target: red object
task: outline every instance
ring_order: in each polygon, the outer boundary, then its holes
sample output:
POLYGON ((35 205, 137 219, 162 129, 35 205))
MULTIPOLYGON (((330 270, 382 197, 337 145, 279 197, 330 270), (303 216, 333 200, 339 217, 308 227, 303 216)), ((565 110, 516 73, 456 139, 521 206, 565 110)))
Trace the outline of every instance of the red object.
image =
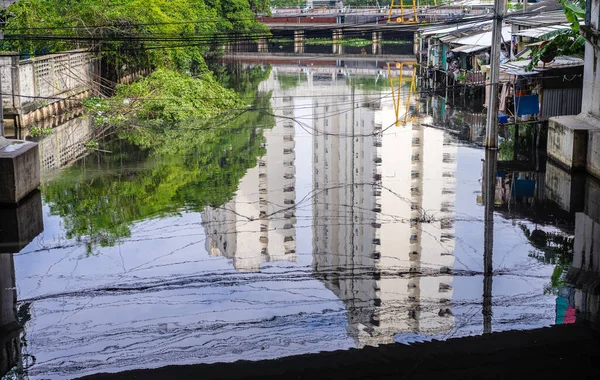
POLYGON ((566 309, 565 315, 563 320, 563 324, 572 324, 576 322, 576 309, 570 306, 566 309))

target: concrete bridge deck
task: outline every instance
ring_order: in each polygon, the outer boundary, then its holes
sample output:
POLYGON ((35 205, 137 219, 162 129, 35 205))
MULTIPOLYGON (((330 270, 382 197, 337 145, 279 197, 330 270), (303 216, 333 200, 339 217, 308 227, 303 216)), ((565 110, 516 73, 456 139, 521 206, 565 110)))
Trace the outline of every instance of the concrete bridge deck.
POLYGON ((338 30, 359 31, 391 31, 416 32, 420 26, 419 24, 382 24, 370 23, 350 24, 340 23, 342 24, 330 23, 266 23, 270 30, 275 31, 290 30, 288 31, 311 30, 320 30, 329 31, 333 28, 338 30))

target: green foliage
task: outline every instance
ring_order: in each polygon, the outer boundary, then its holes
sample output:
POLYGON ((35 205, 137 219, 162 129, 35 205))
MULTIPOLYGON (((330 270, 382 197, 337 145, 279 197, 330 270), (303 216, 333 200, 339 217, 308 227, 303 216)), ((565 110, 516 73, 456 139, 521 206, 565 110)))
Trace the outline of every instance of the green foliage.
POLYGON ((551 278, 551 282, 548 288, 550 292, 564 285, 563 274, 568 266, 572 263, 574 247, 574 238, 556 233, 537 230, 531 231, 526 225, 522 224, 520 226, 525 236, 537 250, 528 255, 537 260, 546 264, 551 264, 555 265, 551 278))
POLYGON ((303 79, 300 74, 278 74, 277 79, 280 85, 281 89, 285 90, 286 89, 292 89, 298 87, 298 86, 303 79))
POLYGON ((52 132, 52 128, 48 127, 39 127, 35 126, 30 128, 30 135, 33 137, 44 137, 49 136, 52 132))
POLYGON ((118 87, 112 103, 121 106, 129 113, 133 113, 137 119, 154 120, 180 121, 190 118, 199 118, 212 117, 227 110, 241 105, 235 92, 224 88, 210 75, 204 75, 198 78, 193 78, 188 75, 170 70, 158 69, 150 75, 132 84, 118 87))
POLYGON ((519 2, 510 2, 510 0, 507 4, 507 8, 509 11, 513 11, 520 10, 523 8, 523 4, 519 2))
POLYGON ((565 15, 571 25, 571 29, 560 30, 551 32, 539 38, 547 42, 539 46, 532 49, 531 61, 527 67, 527 71, 532 71, 537 65, 539 61, 547 61, 551 60, 556 56, 566 56, 570 55, 579 56, 583 56, 585 49, 585 40, 580 34, 580 19, 585 17, 585 0, 558 0, 564 9, 565 15))
POLYGON ((364 91, 374 91, 389 90, 390 82, 389 84, 389 79, 383 77, 377 76, 362 76, 358 77, 353 77, 346 79, 346 84, 353 85, 360 89, 364 91))
MULTIPOLYGON (((202 211, 205 206, 220 206, 232 198, 239 181, 248 169, 256 165, 256 158, 264 154, 262 130, 274 126, 275 122, 269 111, 270 93, 257 93, 258 84, 269 75, 269 68, 254 68, 243 70, 239 68, 219 70, 222 85, 235 83, 251 106, 247 110, 201 119, 196 117, 153 119, 135 118, 126 120, 117 131, 119 139, 106 142, 110 155, 102 151, 94 151, 75 165, 64 170, 41 187, 52 214, 58 215, 63 219, 68 238, 75 239, 87 244, 87 255, 94 255, 96 246, 110 246, 131 235, 131 224, 148 218, 177 215, 183 210, 202 211)), ((98 99, 89 99, 87 106, 100 113, 110 111, 111 105, 98 99)), ((222 86, 213 79, 213 85, 222 86)))
POLYGON ((4 28, 6 39, 2 46, 4 50, 15 50, 24 55, 56 52, 76 48, 96 48, 102 52, 104 61, 109 63, 117 71, 127 70, 133 67, 163 67, 181 70, 194 74, 205 73, 204 56, 217 47, 224 33, 268 33, 265 26, 257 22, 251 8, 260 9, 266 7, 267 1, 227 0, 140 0, 22 0, 11 5, 6 12, 10 15, 4 28))

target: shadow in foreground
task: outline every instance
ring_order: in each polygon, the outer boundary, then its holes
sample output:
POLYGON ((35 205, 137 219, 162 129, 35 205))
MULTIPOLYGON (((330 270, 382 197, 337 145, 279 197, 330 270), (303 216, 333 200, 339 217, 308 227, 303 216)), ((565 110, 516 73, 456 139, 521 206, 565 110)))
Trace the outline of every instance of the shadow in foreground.
POLYGON ((526 331, 511 331, 472 337, 408 345, 393 344, 367 348, 297 356, 273 360, 255 362, 241 361, 234 363, 222 363, 205 365, 173 366, 152 370, 141 370, 111 374, 101 374, 90 376, 85 379, 154 379, 177 378, 228 379, 280 379, 285 378, 302 379, 395 378, 428 379, 442 377, 447 378, 475 378, 479 379, 516 378, 556 378, 579 373, 596 378, 600 373, 600 366, 597 359, 600 355, 600 333, 585 325, 576 324, 526 331))

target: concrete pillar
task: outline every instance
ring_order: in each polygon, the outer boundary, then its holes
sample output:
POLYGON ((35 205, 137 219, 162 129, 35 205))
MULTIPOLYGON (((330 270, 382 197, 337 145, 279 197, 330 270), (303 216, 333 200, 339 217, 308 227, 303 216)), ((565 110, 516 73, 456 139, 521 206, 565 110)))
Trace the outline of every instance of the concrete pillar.
POLYGON ((379 43, 373 43, 372 48, 372 54, 375 55, 379 55, 383 54, 382 45, 379 43))
POLYGON ((339 29, 336 29, 332 31, 333 35, 332 38, 334 43, 336 43, 338 41, 342 40, 343 36, 343 31, 339 29))
POLYGON ((373 31, 372 34, 372 43, 373 41, 372 50, 372 54, 375 55, 382 54, 382 47, 381 43, 382 39, 382 32, 380 31, 373 31))
POLYGON ((587 24, 585 28, 581 28, 586 41, 585 45, 584 70, 582 108, 582 113, 594 116, 596 119, 600 119, 600 86, 597 84, 600 83, 600 39, 597 37, 600 29, 600 0, 590 0, 591 3, 586 15, 587 24))
POLYGON ((343 38, 343 31, 341 30, 333 30, 333 36, 332 34, 333 44, 333 54, 343 54, 343 47, 341 43, 340 42, 343 38))
POLYGON ((11 205, 16 204, 37 188, 40 183, 40 168, 39 149, 37 143, 19 140, 8 140, 0 137, 0 177, 2 180, 0 183, 0 204, 11 205))
POLYGON ((30 194, 19 203, 18 207, 10 206, 0 206, 0 232, 0 253, 18 253, 43 231, 43 218, 41 192, 38 189, 30 194))
POLYGON ((22 327, 17 315, 17 300, 14 261, 13 254, 21 250, 43 231, 43 220, 41 195, 40 191, 36 191, 22 200, 18 207, 0 208, 0 377, 4 376, 7 372, 16 366, 21 370, 22 360, 20 343, 22 327))
MULTIPOLYGON (((20 86, 21 82, 20 77, 20 57, 17 55, 11 57, 11 68, 12 98, 13 106, 16 116, 17 114, 21 120, 22 117, 21 95, 20 97, 19 95, 21 92, 20 86)), ((19 133, 16 131, 17 125, 15 125, 15 134, 19 133)))
POLYGON ((296 54, 302 54, 304 53, 305 43, 304 38, 305 40, 304 34, 304 30, 295 30, 294 33, 294 50, 296 54))
POLYGON ((372 34, 372 40, 373 44, 380 43, 381 43, 382 37, 382 32, 378 31, 373 31, 372 34))
POLYGON ((12 254, 4 254, 0 253, 0 377, 3 376, 14 367, 19 365, 21 359, 20 340, 21 327, 17 320, 15 275, 13 258, 12 254))
POLYGON ((419 53, 419 41, 418 34, 416 31, 413 36, 413 53, 414 55, 418 55, 419 53))
POLYGON ((264 37, 259 37, 258 40, 258 52, 261 53, 267 53, 268 51, 268 46, 267 39, 264 37))

